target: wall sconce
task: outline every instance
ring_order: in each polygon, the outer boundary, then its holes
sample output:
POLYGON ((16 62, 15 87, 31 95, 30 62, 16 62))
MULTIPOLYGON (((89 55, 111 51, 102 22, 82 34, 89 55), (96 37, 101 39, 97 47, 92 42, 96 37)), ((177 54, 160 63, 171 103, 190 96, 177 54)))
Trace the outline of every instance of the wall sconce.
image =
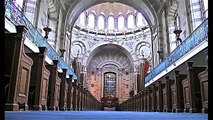
POLYGON ((47 39, 48 37, 49 32, 53 30, 47 26, 46 27, 42 29, 45 31, 45 35, 44 38, 47 39))
POLYGON ((156 52, 158 53, 161 60, 163 59, 163 52, 164 51, 160 50, 156 52))
POLYGON ((60 58, 61 56, 63 59, 64 55, 64 52, 67 50, 63 49, 60 49, 61 54, 60 58))
POLYGON ((180 33, 183 31, 181 29, 177 29, 177 27, 174 31, 174 32, 176 35, 176 41, 182 43, 182 41, 180 37, 180 33))

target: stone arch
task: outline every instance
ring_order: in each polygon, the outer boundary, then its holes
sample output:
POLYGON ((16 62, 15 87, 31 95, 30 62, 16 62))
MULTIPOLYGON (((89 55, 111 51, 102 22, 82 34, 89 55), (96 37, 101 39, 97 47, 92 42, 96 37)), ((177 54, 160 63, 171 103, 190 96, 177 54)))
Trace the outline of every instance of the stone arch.
POLYGON ((87 56, 89 56, 87 59, 85 64, 88 65, 89 64, 89 60, 90 62, 94 55, 95 55, 99 52, 103 50, 103 47, 108 46, 108 45, 117 47, 117 50, 122 51, 123 55, 124 53, 130 61, 130 62, 133 66, 133 61, 134 61, 132 57, 128 51, 126 51, 128 50, 123 47, 116 44, 111 44, 113 43, 109 44, 104 43, 100 44, 96 45, 98 46, 92 47, 94 48, 89 50, 91 50, 91 53, 87 56))
POLYGON ((133 85, 136 84, 135 81, 135 76, 133 64, 128 55, 125 53, 126 49, 118 45, 112 44, 105 44, 107 45, 102 45, 93 50, 88 60, 87 69, 87 75, 86 84, 89 89, 93 95, 97 96, 97 100, 104 96, 103 95, 104 77, 104 73, 111 72, 115 73, 116 75, 116 97, 118 97, 120 102, 125 101, 128 96, 128 94, 124 94, 124 93, 128 93, 133 89, 133 85), (124 89, 124 86, 129 86, 128 89, 124 89), (91 87, 91 84, 93 84, 93 87, 91 87))
MULTIPOLYGON (((132 7, 135 9, 144 13, 144 17, 146 18, 149 25, 154 26, 158 24, 157 15, 155 12, 155 11, 151 4, 146 0, 138 2, 130 1, 117 0, 116 2, 122 3, 132 7)), ((80 13, 89 8, 95 5, 100 4, 106 2, 110 2, 110 0, 101 1, 99 0, 88 0, 86 1, 78 1, 80 2, 76 3, 74 7, 73 6, 69 8, 68 13, 66 17, 65 24, 75 25, 74 24, 75 22, 80 14, 80 13), (84 5, 84 7, 81 6, 84 5)))
MULTIPOLYGON (((78 41, 73 41, 72 44, 74 46, 79 46, 80 48, 80 52, 79 50, 80 53, 79 54, 85 55, 86 53, 86 47, 84 43, 85 42, 80 41, 82 40, 76 40, 78 41)), ((72 47, 71 49, 71 53, 73 51, 72 47)), ((74 57, 78 57, 76 56, 71 56, 74 57)))

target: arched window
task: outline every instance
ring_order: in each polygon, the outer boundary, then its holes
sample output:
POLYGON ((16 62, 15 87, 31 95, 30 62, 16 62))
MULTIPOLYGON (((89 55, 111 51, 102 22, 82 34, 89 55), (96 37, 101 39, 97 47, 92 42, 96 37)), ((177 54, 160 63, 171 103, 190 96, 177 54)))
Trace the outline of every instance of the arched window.
POLYGON ((208 18, 208 0, 203 0, 204 6, 204 10, 203 15, 204 13, 204 18, 208 18))
POLYGON ((120 15, 118 18, 118 30, 120 31, 124 29, 124 16, 120 15))
POLYGON ((95 15, 93 14, 89 14, 88 19, 88 27, 94 29, 95 25, 95 15))
POLYGON ((110 96, 115 97, 116 95, 116 74, 111 72, 107 73, 105 73, 104 76, 104 97, 110 96))
POLYGON ((143 23, 142 21, 142 17, 143 17, 141 13, 137 13, 137 27, 142 27, 143 23))
POLYGON ((85 26, 85 12, 82 12, 80 15, 79 20, 79 24, 83 26, 85 26))
POLYGON ((193 30, 195 30, 202 22, 202 15, 201 11, 202 13, 201 7, 200 0, 190 0, 190 4, 191 16, 192 20, 193 30))
POLYGON ((134 26, 134 18, 132 14, 130 14, 127 19, 127 28, 132 29, 134 26))
POLYGON ((16 7, 18 7, 19 10, 22 10, 23 9, 23 5, 25 0, 13 0, 14 3, 16 7))
POLYGON ((147 26, 148 24, 148 23, 143 14, 142 15, 142 26, 147 26))
POLYGON ((105 24, 104 20, 104 16, 102 15, 101 14, 98 18, 98 28, 99 30, 103 30, 104 28, 104 24, 105 24))
POLYGON ((23 11, 26 18, 33 24, 36 24, 34 23, 35 15, 36 17, 38 13, 37 12, 36 6, 37 0, 13 0, 15 5, 16 6, 17 6, 19 10, 23 11))
POLYGON ((108 19, 108 30, 113 30, 114 28, 114 17, 113 16, 109 16, 108 19))
POLYGON ((170 52, 172 52, 177 46, 176 37, 177 36, 173 33, 175 29, 174 25, 170 25, 169 30, 170 32, 169 33, 170 47, 170 52))

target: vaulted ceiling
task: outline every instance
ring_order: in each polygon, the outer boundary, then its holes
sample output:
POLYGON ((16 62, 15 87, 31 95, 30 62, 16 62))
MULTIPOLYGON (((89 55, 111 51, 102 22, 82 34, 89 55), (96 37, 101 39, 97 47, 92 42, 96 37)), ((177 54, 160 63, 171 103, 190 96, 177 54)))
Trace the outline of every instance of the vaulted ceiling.
MULTIPOLYGON (((148 23, 152 26, 156 26, 158 23, 158 14, 166 3, 166 0, 61 0, 62 1, 60 1, 65 11, 67 12, 66 17, 66 24, 73 25, 79 16, 81 12, 82 12, 95 5, 102 3, 112 3, 116 2, 117 3, 121 3, 129 6, 139 11, 144 13, 145 17, 148 21, 148 23)), ((174 1, 172 0, 167 0, 168 1, 174 1)), ((58 0, 54 0, 56 1, 58 0)))

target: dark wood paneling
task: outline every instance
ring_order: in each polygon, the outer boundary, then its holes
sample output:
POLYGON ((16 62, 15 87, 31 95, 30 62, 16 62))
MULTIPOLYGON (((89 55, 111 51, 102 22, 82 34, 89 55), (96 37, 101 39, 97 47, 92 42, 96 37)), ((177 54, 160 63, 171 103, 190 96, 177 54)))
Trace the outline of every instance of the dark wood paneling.
POLYGON ((32 68, 30 83, 30 87, 34 90, 31 91, 35 91, 34 97, 33 110, 47 110, 47 101, 49 78, 50 74, 49 70, 46 69, 45 64, 45 54, 46 48, 44 47, 39 47, 39 53, 27 53, 28 57, 29 55, 31 59, 33 59, 34 62, 32 68))
POLYGON ((16 29, 17 29, 17 33, 9 34, 11 33, 5 33, 5 38, 4 43, 5 47, 4 48, 5 52, 4 65, 5 63, 4 72, 4 85, 6 93, 5 92, 6 97, 5 106, 5 110, 12 111, 24 110, 28 110, 28 97, 29 85, 31 69, 33 62, 33 60, 26 55, 24 51, 24 47, 25 33, 26 30, 24 26, 17 26, 16 29))
POLYGON ((182 81, 183 88, 184 104, 184 112, 192 112, 190 113, 197 112, 201 112, 202 106, 201 94, 200 89, 200 81, 198 77, 198 74, 206 69, 206 67, 193 67, 193 62, 189 61, 190 62, 187 62, 188 69, 187 78, 182 81))
POLYGON ((208 113, 208 68, 206 68, 206 70, 199 73, 198 76, 200 80, 200 86, 202 101, 202 113, 208 113))

